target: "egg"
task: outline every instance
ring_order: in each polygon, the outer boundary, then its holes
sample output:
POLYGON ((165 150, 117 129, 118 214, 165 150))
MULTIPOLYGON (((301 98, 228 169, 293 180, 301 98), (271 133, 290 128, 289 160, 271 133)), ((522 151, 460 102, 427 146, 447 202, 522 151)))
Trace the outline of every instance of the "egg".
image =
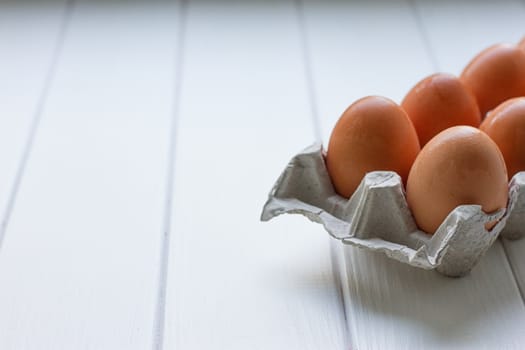
POLYGON ((525 96, 525 51, 513 45, 499 44, 488 48, 476 56, 467 66, 463 71, 460 78, 473 92, 476 98, 478 105, 483 117, 489 111, 504 101, 512 97, 525 96))
POLYGON ((508 100, 489 113, 479 128, 485 132, 495 141, 503 155, 507 168, 509 178, 521 171, 525 171, 525 97, 519 97, 508 100))
POLYGON ((523 37, 521 41, 518 43, 518 47, 523 50, 525 50, 525 37, 523 37))
POLYGON ((330 138, 326 156, 326 166, 336 192, 342 196, 348 198, 353 194, 367 172, 379 170, 396 172, 406 181, 410 168, 420 149, 415 129, 404 110, 394 102, 386 98, 377 96, 368 96, 357 101, 347 108, 335 125, 330 138))
POLYGON ((463 84, 460 79, 453 75, 442 73, 437 73, 422 80, 413 87, 408 93, 402 102, 401 105, 405 110, 413 123, 419 138, 420 145, 423 146, 433 137, 443 130, 456 125, 468 125, 478 127, 481 121, 481 115, 475 97, 470 89, 463 84))
POLYGON ((478 129, 468 126, 456 126, 440 132, 424 146, 415 161, 408 178, 406 190, 407 201, 418 227, 429 234, 433 234, 452 210, 460 205, 469 204, 481 205, 483 212, 490 213, 506 207, 508 198, 508 187, 507 174, 504 159, 496 144, 483 132, 478 129))

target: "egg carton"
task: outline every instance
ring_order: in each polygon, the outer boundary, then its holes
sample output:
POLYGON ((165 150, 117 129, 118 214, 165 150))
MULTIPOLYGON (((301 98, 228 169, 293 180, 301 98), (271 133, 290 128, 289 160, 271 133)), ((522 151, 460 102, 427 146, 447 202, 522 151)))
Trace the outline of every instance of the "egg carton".
POLYGON ((525 172, 518 173, 512 180, 509 186, 509 200, 508 207, 489 214, 484 213, 479 205, 461 205, 454 209, 443 222, 435 233, 431 235, 419 230, 408 207, 401 178, 397 173, 389 171, 376 171, 368 173, 350 199, 343 198, 335 192, 326 168, 321 144, 314 144, 293 157, 273 187, 262 211, 261 220, 266 221, 284 213, 301 214, 312 221, 322 224, 329 234, 344 243, 368 250, 381 252, 394 259, 413 266, 425 269, 435 269, 444 275, 457 277, 468 273, 497 238, 500 233, 510 239, 522 238, 525 233, 525 172), (497 224, 488 232, 485 228, 485 224, 499 219, 497 224))

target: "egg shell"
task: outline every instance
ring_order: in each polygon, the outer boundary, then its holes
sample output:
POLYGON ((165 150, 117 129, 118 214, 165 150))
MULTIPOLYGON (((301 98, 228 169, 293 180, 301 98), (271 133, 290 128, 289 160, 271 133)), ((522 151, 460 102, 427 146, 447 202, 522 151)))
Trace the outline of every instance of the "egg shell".
POLYGON ((475 128, 467 126, 457 126, 444 130, 423 147, 412 167, 407 184, 407 201, 419 228, 426 232, 431 234, 435 232, 450 212, 459 205, 474 204, 482 206, 482 210, 488 213, 506 208, 508 197, 508 179, 504 159, 496 144, 483 132, 475 128))
POLYGON ((337 192, 344 197, 350 198, 367 172, 378 170, 388 170, 397 172, 406 181, 411 165, 420 149, 416 132, 410 120, 402 108, 394 102, 384 97, 370 96, 356 101, 345 111, 337 122, 331 134, 326 158, 327 168, 337 192))
POLYGON ((516 45, 500 44, 489 47, 476 56, 466 67, 463 71, 460 78, 473 92, 476 97, 478 105, 483 116, 489 111, 504 101, 513 97, 525 96, 525 51, 520 49, 516 45))
MULTIPOLYGON (((465 205, 455 208, 447 217, 434 235, 429 235, 419 230, 408 208, 401 179, 396 173, 379 171, 368 173, 350 199, 343 198, 335 192, 326 168, 321 144, 316 144, 295 155, 285 168, 274 185, 263 208, 261 220, 266 221, 285 213, 302 215, 315 222, 320 223, 329 234, 344 244, 348 244, 373 252, 380 252, 395 260, 423 269, 435 269, 446 276, 463 276, 469 272, 498 236, 506 223, 508 211, 500 210, 486 215, 479 205, 465 205), (498 222, 490 232, 485 230, 485 224, 494 221, 498 222)), ((517 192, 514 182, 509 191, 509 211, 513 211, 517 192)), ((525 185, 521 197, 525 205, 525 185)))
POLYGON ((525 50, 525 38, 524 36, 518 44, 518 47, 523 50, 525 50))
POLYGON ((483 122, 480 127, 498 146, 505 160, 509 179, 517 173, 521 171, 525 171, 525 97, 519 97, 505 101, 487 115, 487 117, 483 122))
POLYGON ((418 135, 421 147, 423 147, 429 140, 440 132, 450 127, 458 125, 468 125, 478 127, 481 122, 481 115, 475 97, 472 92, 460 79, 453 75, 444 73, 437 73, 425 78, 419 82, 410 90, 402 101, 401 105, 407 113, 413 124, 418 135))

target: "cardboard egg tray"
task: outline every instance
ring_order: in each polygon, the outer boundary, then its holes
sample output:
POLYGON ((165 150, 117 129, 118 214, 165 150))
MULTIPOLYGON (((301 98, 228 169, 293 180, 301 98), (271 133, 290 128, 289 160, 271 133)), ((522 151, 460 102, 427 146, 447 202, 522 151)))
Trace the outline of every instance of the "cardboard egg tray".
POLYGON ((509 184, 509 200, 508 207, 486 215, 479 205, 460 205, 452 211, 432 236, 418 229, 407 204, 401 179, 395 172, 379 171, 368 173, 350 199, 344 198, 336 194, 325 166, 322 144, 314 144, 293 157, 271 190, 260 219, 264 222, 284 213, 301 214, 313 221, 322 224, 328 233, 345 244, 353 245, 367 250, 382 252, 391 258, 423 269, 434 269, 447 276, 462 276, 469 272, 500 234, 509 239, 519 239, 525 235, 525 172, 517 173, 509 184), (485 229, 485 223, 499 220, 490 232, 485 229))

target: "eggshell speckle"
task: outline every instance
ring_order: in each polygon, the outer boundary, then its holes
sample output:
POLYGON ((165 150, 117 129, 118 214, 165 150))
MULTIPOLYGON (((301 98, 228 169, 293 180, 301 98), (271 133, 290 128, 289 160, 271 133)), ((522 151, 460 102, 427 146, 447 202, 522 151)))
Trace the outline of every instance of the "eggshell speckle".
POLYGON ((506 101, 490 112, 480 127, 481 130, 487 133, 498 146, 504 157, 509 178, 521 171, 525 171, 525 97, 520 97, 506 101))
POLYGON ((404 99, 401 105, 405 110, 413 123, 419 138, 420 145, 424 146, 429 140, 440 132, 450 127, 458 125, 468 125, 478 127, 481 121, 481 115, 475 97, 470 89, 463 84, 460 79, 450 74, 439 73, 430 76, 422 80, 411 89, 404 99))
POLYGON ((336 124, 331 135, 326 156, 326 166, 336 192, 342 196, 348 198, 353 194, 366 173, 378 170, 395 171, 406 181, 410 168, 420 149, 416 131, 404 110, 394 102, 384 97, 370 96, 356 101, 345 111, 336 124))
POLYGON ((483 212, 490 213, 507 206, 508 186, 506 167, 503 157, 496 144, 483 132, 475 128, 467 126, 455 126, 440 133, 427 143, 418 155, 410 172, 407 184, 407 201, 417 224, 419 228, 428 233, 433 234, 452 210, 462 204, 474 204, 481 205, 483 212))
POLYGON ((478 105, 483 116, 489 111, 497 106, 504 101, 512 97, 525 96, 525 51, 513 45, 499 44, 488 48, 476 56, 467 66, 461 74, 461 79, 473 92, 476 97, 478 105))

